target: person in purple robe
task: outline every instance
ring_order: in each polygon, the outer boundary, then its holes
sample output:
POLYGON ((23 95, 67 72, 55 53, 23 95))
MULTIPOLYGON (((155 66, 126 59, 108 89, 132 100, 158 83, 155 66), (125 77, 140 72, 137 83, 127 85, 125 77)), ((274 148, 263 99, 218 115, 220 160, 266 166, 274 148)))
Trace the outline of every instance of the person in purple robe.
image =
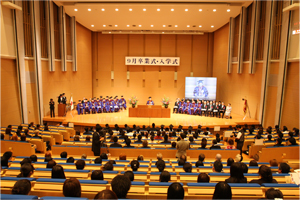
POLYGON ((148 100, 146 105, 154 105, 154 100, 153 102, 150 96, 149 99, 150 100, 148 100))

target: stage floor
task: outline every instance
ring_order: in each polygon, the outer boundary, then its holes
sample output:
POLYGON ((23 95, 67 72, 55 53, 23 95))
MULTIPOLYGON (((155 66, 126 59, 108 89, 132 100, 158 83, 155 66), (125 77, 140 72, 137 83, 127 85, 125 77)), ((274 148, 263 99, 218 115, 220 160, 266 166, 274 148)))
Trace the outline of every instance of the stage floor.
POLYGON ((108 113, 90 114, 78 115, 76 110, 68 111, 66 117, 59 117, 51 118, 49 115, 43 118, 44 122, 62 122, 65 124, 68 122, 74 123, 74 125, 83 126, 95 126, 95 124, 100 124, 101 126, 107 124, 111 126, 117 124, 121 127, 126 124, 130 126, 134 125, 142 127, 143 125, 150 126, 154 123, 158 126, 163 124, 167 126, 171 124, 175 127, 181 125, 185 128, 189 126, 196 128, 199 124, 204 127, 210 127, 219 126, 222 128, 226 128, 230 125, 234 126, 238 124, 258 125, 260 121, 253 119, 247 118, 243 121, 243 116, 232 113, 232 119, 229 119, 213 117, 198 116, 183 114, 175 114, 171 113, 171 118, 143 118, 129 117, 128 110, 115 113, 108 113))

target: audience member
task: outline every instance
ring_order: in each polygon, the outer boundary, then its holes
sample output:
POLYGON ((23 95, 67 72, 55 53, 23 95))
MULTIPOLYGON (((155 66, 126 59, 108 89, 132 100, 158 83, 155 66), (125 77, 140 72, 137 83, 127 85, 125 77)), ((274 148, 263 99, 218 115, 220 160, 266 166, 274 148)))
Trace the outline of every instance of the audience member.
POLYGON ((32 162, 30 158, 24 158, 20 163, 21 166, 26 163, 27 163, 31 164, 32 162))
POLYGON ((46 168, 53 168, 56 164, 57 163, 53 160, 51 160, 47 163, 46 168))
POLYGON ((51 178, 60 179, 66 179, 63 167, 60 165, 55 165, 52 169, 52 171, 51 178))
POLYGON ((196 167, 203 166, 204 166, 203 161, 198 160, 195 164, 196 167))
POLYGON ((140 165, 138 161, 136 160, 132 160, 134 161, 130 161, 132 162, 130 163, 132 171, 137 171, 140 165))
POLYGON ((158 160, 163 160, 163 156, 160 152, 158 153, 157 154, 157 160, 160 161, 158 160))
POLYGON ((234 160, 236 161, 234 162, 241 162, 242 158, 240 154, 237 154, 234 160))
POLYGON ((290 166, 286 163, 280 163, 278 169, 278 173, 289 173, 290 171, 290 166))
POLYGON ((94 170, 91 175, 91 180, 103 180, 104 179, 103 174, 104 173, 100 170, 94 170))
POLYGON ((119 160, 126 160, 126 154, 122 153, 119 155, 119 160))
POLYGON ((171 184, 168 189, 167 194, 167 199, 184 199, 184 190, 183 186, 179 183, 177 182, 175 182, 171 184))
POLYGON ((66 179, 63 185, 63 195, 66 197, 81 197, 81 186, 79 181, 75 178, 69 178, 71 179, 66 179))
POLYGON ((217 140, 213 140, 213 143, 211 147, 209 148, 212 149, 220 149, 222 148, 218 145, 216 144, 218 143, 217 140))
POLYGON ((119 199, 126 199, 127 194, 130 189, 131 185, 131 181, 130 180, 127 176, 121 175, 116 175, 111 182, 111 185, 112 189, 115 193, 119 199))
POLYGON ((261 165, 259 168, 259 174, 261 178, 256 180, 251 180, 250 183, 257 183, 261 185, 263 183, 276 183, 278 182, 274 179, 273 178, 271 168, 265 165, 261 165))
POLYGON ((183 159, 179 159, 178 164, 178 166, 182 166, 187 162, 183 159))
POLYGON ((186 150, 190 149, 189 148, 189 142, 188 142, 184 140, 185 136, 183 132, 182 134, 181 132, 180 137, 181 140, 177 142, 177 144, 176 148, 177 148, 176 156, 178 159, 181 155, 185 155, 186 157, 186 150))
POLYGON ((87 159, 87 155, 86 154, 82 154, 81 159, 87 159))
POLYGON ((172 142, 171 144, 171 148, 176 148, 177 143, 176 142, 172 142))
POLYGON ((218 173, 222 172, 223 166, 222 162, 217 160, 217 161, 214 162, 213 167, 213 171, 218 173))
POLYGON ((142 148, 150 148, 148 145, 148 141, 144 140, 143 140, 142 144, 142 148))
POLYGON ((206 149, 207 143, 207 139, 206 138, 202 138, 201 145, 202 146, 197 149, 206 149))
POLYGON ((224 181, 227 183, 247 183, 247 179, 248 178, 244 177, 242 165, 241 163, 233 163, 230 167, 230 177, 224 181))
POLYGON ((67 163, 74 163, 75 159, 73 157, 69 157, 66 162, 67 163))
POLYGON ((249 166, 258 166, 258 164, 256 160, 251 160, 249 164, 249 166))
POLYGON ((86 140, 84 141, 89 142, 91 141, 91 137, 88 135, 87 137, 86 135, 86 140))
POLYGON ((20 169, 20 173, 21 172, 17 177, 29 177, 33 174, 34 168, 32 165, 33 164, 27 163, 26 163, 22 165, 20 169))
POLYGON ((184 171, 189 173, 192 172, 192 165, 189 163, 185 163, 183 166, 184 171))
POLYGON ((234 162, 235 161, 231 158, 228 158, 227 161, 227 166, 231 166, 234 162))
POLYGON ((13 193, 11 194, 22 195, 28 195, 31 190, 31 184, 29 180, 25 179, 20 179, 22 180, 18 180, 14 185, 11 192, 13 193))
POLYGON ((97 157, 94 161, 95 164, 102 164, 102 158, 101 157, 97 157))
POLYGON ((67 158, 67 153, 68 152, 64 151, 62 153, 61 151, 60 157, 63 158, 67 158))
POLYGON ((137 158, 138 161, 144 161, 144 159, 143 155, 139 155, 137 158))
POLYGON ((280 190, 272 188, 268 189, 265 193, 266 200, 267 199, 283 199, 283 194, 280 190))
POLYGON ((156 162, 156 167, 158 168, 159 172, 162 172, 165 168, 165 162, 162 160, 160 160, 156 162))
POLYGON ((37 156, 36 155, 32 155, 31 154, 30 159, 33 163, 36 162, 37 162, 37 156))
POLYGON ((218 161, 220 161, 220 163, 222 158, 221 154, 216 154, 215 160, 218 161))
POLYGON ((103 171, 107 171, 105 170, 109 171, 113 171, 113 164, 111 162, 107 162, 103 167, 103 171))
POLYGON ((201 153, 198 157, 198 160, 204 162, 205 156, 205 155, 201 153))
POLYGON ((292 137, 288 139, 288 140, 290 144, 290 146, 293 145, 297 145, 296 139, 292 137))
POLYGON ((228 183, 222 182, 220 182, 216 184, 215 189, 213 196, 212 200, 213 199, 232 199, 232 193, 231 188, 228 183))
POLYGON ((110 190, 105 189, 107 190, 103 190, 100 192, 98 192, 94 198, 94 200, 101 199, 118 199, 117 195, 112 191, 110 190))
POLYGON ((278 165, 278 163, 276 159, 273 159, 269 161, 271 167, 277 167, 278 165))
POLYGON ((228 149, 236 149, 235 145, 234 147, 234 143, 233 139, 229 139, 228 143, 229 145, 225 148, 228 149))
POLYGON ((159 181, 162 182, 169 182, 171 180, 171 176, 169 172, 167 171, 162 171, 160 174, 160 176, 159 181))
POLYGON ((12 137, 13 142, 14 141, 18 141, 18 135, 14 133, 12 137))
POLYGON ((83 170, 85 166, 86 165, 84 160, 77 160, 75 164, 77 170, 83 170))
POLYGON ((248 173, 248 167, 245 163, 241 163, 241 166, 243 170, 243 173, 248 173))
POLYGON ((210 181, 210 177, 205 173, 200 173, 198 176, 197 182, 199 183, 204 182, 209 183, 210 181))
POLYGON ((134 173, 131 171, 126 171, 124 174, 124 176, 128 177, 130 180, 130 181, 134 181, 134 173))
POLYGON ((131 146, 131 140, 130 139, 126 139, 125 142, 126 145, 123 147, 128 148, 132 148, 134 146, 131 146))
POLYGON ((277 140, 277 143, 273 146, 284 146, 282 143, 282 138, 279 137, 277 140))
POLYGON ((118 143, 118 137, 113 137, 113 141, 114 143, 109 146, 111 147, 122 147, 122 145, 118 143))
POLYGON ((100 157, 101 157, 102 160, 107 160, 108 158, 107 154, 105 153, 101 153, 100 157))
POLYGON ((259 159, 259 155, 257 154, 256 153, 253 157, 253 159, 257 161, 258 163, 259 159))

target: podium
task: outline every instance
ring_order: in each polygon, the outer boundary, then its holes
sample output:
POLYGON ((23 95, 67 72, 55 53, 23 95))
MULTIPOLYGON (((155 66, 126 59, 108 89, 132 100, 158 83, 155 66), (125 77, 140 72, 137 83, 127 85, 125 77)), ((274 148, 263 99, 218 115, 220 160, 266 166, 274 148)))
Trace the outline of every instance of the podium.
POLYGON ((129 108, 129 117, 133 117, 150 118, 170 118, 170 112, 171 112, 170 108, 164 108, 160 105, 151 105, 153 106, 147 105, 138 105, 138 107, 136 108, 129 108))
POLYGON ((59 117, 63 117, 65 115, 66 109, 66 104, 58 104, 58 115, 59 117))

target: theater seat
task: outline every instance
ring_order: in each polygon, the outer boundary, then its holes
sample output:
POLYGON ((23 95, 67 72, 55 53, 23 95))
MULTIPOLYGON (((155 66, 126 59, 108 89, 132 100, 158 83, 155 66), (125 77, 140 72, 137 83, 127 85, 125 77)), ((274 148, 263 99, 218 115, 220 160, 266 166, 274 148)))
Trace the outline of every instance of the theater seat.
POLYGON ((83 198, 79 197, 75 198, 77 197, 62 197, 48 196, 43 196, 45 197, 41 197, 41 199, 46 200, 52 200, 52 199, 56 200, 60 200, 61 199, 63 200, 66 199, 64 200, 73 199, 88 200, 88 198, 83 198))
POLYGON ((0 198, 3 200, 8 199, 38 199, 38 196, 28 195, 20 195, 4 194, 0 194, 0 198))

